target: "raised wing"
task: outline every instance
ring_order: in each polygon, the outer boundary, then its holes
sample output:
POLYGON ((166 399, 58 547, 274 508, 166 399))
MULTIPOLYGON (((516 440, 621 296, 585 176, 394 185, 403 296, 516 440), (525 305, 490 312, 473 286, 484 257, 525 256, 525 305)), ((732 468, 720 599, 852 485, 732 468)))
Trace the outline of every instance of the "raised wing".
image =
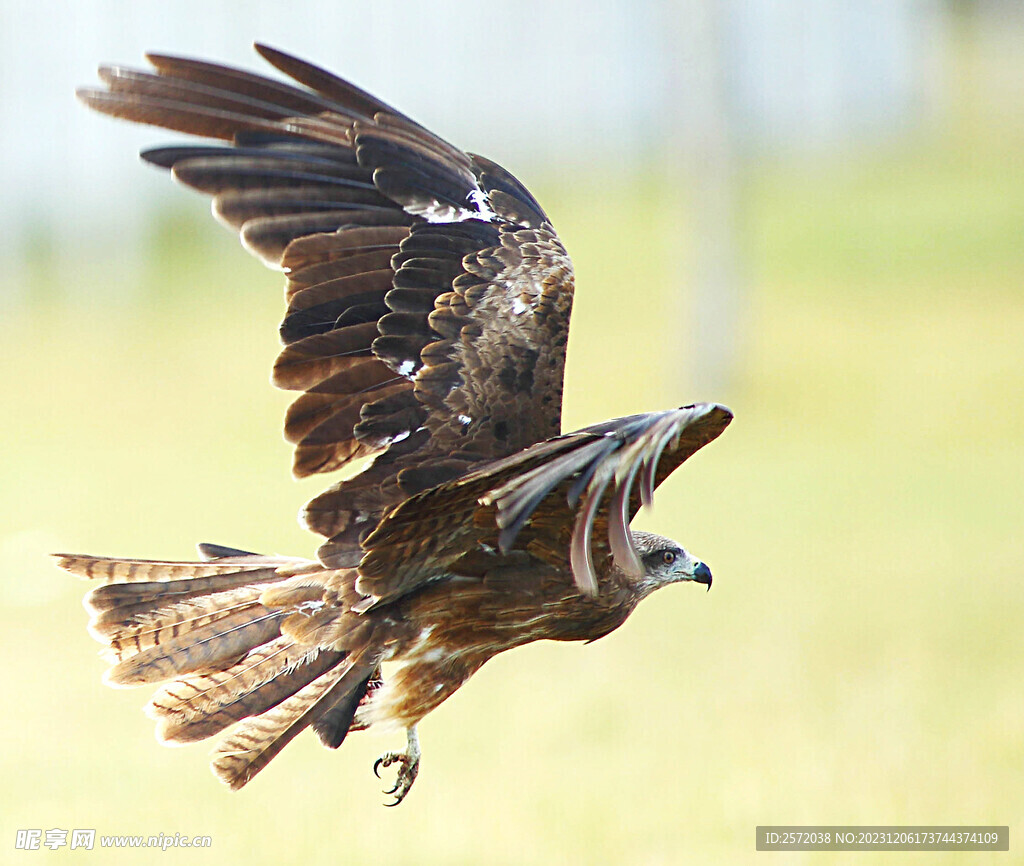
POLYGON ((239 231, 243 244, 267 263, 286 272, 288 309, 280 330, 285 347, 275 365, 274 380, 280 387, 303 392, 287 412, 284 435, 295 444, 295 475, 334 471, 360 456, 376 458, 361 474, 338 484, 308 504, 304 516, 309 527, 329 538, 319 555, 328 567, 353 566, 361 556, 359 544, 384 512, 407 497, 461 476, 482 462, 508 455, 559 433, 564 359, 574 282, 571 262, 539 204, 513 176, 489 160, 462 152, 372 96, 324 70, 263 45, 258 53, 302 87, 218 65, 162 55, 149 55, 153 73, 108 66, 99 70, 106 89, 81 89, 78 96, 92 108, 125 119, 228 142, 157 148, 142 155, 187 185, 212 196, 216 218, 239 231))
POLYGON ((655 488, 686 459, 721 434, 733 418, 730 410, 718 404, 698 404, 674 410, 618 418, 543 442, 404 501, 385 517, 365 542, 366 554, 360 564, 356 589, 367 599, 359 604, 362 610, 395 599, 427 581, 459 571, 459 559, 483 545, 505 552, 520 548, 572 574, 581 593, 597 594, 598 574, 612 560, 627 573, 637 575, 643 571, 628 526, 641 504, 651 504, 655 488))

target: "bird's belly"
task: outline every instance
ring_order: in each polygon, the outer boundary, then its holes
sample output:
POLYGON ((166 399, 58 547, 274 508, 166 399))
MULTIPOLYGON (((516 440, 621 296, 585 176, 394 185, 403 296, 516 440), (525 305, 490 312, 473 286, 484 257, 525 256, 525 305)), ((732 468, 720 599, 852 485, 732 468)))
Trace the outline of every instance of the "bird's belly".
POLYGON ((592 640, 605 635, 623 622, 636 601, 612 590, 594 600, 582 598, 574 592, 540 593, 507 593, 495 587, 467 584, 454 593, 451 584, 423 593, 411 601, 400 620, 391 620, 394 640, 391 653, 383 659, 382 684, 360 708, 356 718, 358 724, 380 728, 407 728, 419 721, 461 687, 488 659, 506 650, 538 640, 592 640))
POLYGON ((410 728, 450 696, 494 653, 484 653, 473 647, 455 648, 436 643, 404 654, 382 664, 382 685, 375 690, 364 705, 359 708, 356 719, 358 724, 386 730, 410 728))

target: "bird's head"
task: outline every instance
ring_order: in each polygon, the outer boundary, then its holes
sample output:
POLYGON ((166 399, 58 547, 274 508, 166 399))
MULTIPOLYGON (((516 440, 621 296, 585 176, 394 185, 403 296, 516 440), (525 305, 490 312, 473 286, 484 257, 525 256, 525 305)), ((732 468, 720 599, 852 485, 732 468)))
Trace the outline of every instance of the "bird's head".
POLYGON ((710 590, 712 579, 711 571, 706 564, 694 558, 680 545, 670 539, 652 533, 632 531, 633 540, 644 570, 638 581, 645 594, 667 584, 685 581, 691 581, 705 585, 710 590))

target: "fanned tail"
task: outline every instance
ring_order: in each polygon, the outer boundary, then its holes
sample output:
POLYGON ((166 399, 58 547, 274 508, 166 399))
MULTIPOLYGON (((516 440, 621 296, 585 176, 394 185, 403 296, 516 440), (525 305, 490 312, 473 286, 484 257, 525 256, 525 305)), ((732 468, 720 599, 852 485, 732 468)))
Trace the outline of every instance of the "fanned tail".
POLYGON ((104 677, 111 686, 162 684, 145 709, 157 723, 157 738, 167 744, 180 744, 205 739, 241 723, 218 749, 213 771, 233 788, 241 787, 306 726, 313 724, 324 743, 335 748, 345 738, 374 667, 354 663, 347 637, 365 647, 367 621, 347 612, 354 577, 309 560, 264 556, 214 545, 200 545, 203 562, 136 560, 62 554, 55 556, 63 569, 101 584, 90 590, 83 603, 91 615, 89 630, 105 647, 104 654, 112 664, 104 677))
POLYGON ((73 573, 105 581, 87 594, 83 603, 92 616, 89 632, 107 647, 104 654, 114 665, 104 677, 111 686, 127 686, 161 682, 177 675, 217 670, 230 666, 249 651, 279 635, 278 622, 287 612, 270 610, 259 602, 265 586, 317 569, 316 563, 303 560, 246 555, 225 557, 201 563, 169 562, 115 559, 61 554, 57 564, 73 573))

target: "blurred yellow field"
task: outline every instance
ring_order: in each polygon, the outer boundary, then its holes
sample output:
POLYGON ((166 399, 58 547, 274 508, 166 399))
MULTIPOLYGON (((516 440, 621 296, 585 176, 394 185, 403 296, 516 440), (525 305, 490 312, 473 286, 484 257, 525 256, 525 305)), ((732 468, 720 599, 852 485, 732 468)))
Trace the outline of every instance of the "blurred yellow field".
MULTIPOLYGON (((60 268, 41 258, 31 279, 45 299, 3 320, 0 522, 6 711, 2 718, 5 827, 92 827, 103 833, 210 835, 217 862, 394 863, 752 862, 757 824, 1010 824, 1012 851, 1024 826, 1024 637, 1024 172, 1017 145, 954 139, 941 146, 882 153, 802 170, 780 165, 752 176, 748 206, 754 290, 745 307, 738 376, 726 393, 692 393, 682 347, 693 324, 660 314, 687 250, 659 231, 668 208, 649 177, 600 198, 566 182, 534 185, 577 263, 578 292, 569 357, 565 427, 701 399, 725 401, 737 414, 731 429, 672 478, 637 525, 674 535, 714 569, 714 592, 674 586, 644 603, 622 629, 592 646, 534 645, 498 658, 422 725, 425 761, 417 788, 399 810, 382 809, 371 761, 399 742, 359 734, 335 754, 303 736, 245 791, 232 795, 209 775, 204 747, 161 749, 140 710, 148 694, 107 690, 79 601, 84 586, 55 569, 45 555, 56 550, 187 559, 199 540, 305 556, 317 543, 292 517, 323 482, 289 479, 290 451, 278 432, 288 397, 267 384, 282 303, 279 283, 195 213, 168 224, 139 275, 147 288, 122 293, 105 276, 126 269, 103 258, 60 268), (102 303, 66 303, 57 279, 91 284, 102 303)), ((954 854, 918 854, 899 862, 960 863, 954 854)), ((104 863, 141 863, 138 852, 105 852, 104 863)), ((853 862, 857 855, 820 855, 816 862, 853 862)))

